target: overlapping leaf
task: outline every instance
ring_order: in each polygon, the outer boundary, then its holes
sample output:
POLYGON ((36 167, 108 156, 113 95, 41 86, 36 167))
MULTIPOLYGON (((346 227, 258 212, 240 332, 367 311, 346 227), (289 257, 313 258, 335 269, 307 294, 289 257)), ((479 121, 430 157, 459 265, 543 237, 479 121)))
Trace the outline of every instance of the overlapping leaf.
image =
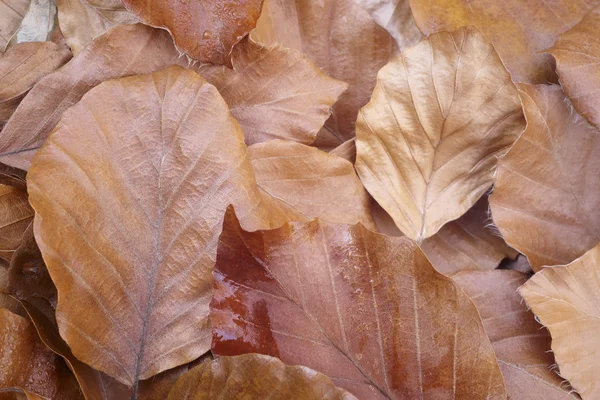
POLYGON ((532 0, 528 1, 516 0, 499 1, 495 0, 432 0, 428 1, 418 0, 410 0, 411 5, 417 25, 422 32, 427 35, 440 31, 453 30, 465 26, 476 26, 494 46, 516 82, 522 82, 539 84, 557 80, 551 56, 542 52, 551 46, 558 35, 566 31, 576 24, 596 5, 600 4, 599 0, 532 0))
POLYGON ((369 12, 376 22, 383 27, 394 37, 399 48, 402 49, 416 44, 423 36, 416 26, 410 6, 409 0, 356 0, 357 4, 369 12))
POLYGON ((56 28, 55 19, 57 10, 56 5, 54 0, 31 0, 29 8, 21 23, 16 35, 13 39, 18 43, 31 42, 43 42, 52 40, 52 34, 56 28))
POLYGON ((31 0, 0 0, 0 54, 4 52, 8 44, 17 31, 29 7, 31 0))
POLYGON ((599 346, 600 318, 600 299, 598 295, 600 291, 600 244, 569 265, 546 268, 534 275, 519 291, 543 325, 549 329, 552 337, 552 351, 556 358, 561 376, 568 380, 575 389, 584 399, 594 399, 600 397, 600 384, 596 373, 599 362, 596 350, 599 346))
POLYGON ((318 221, 289 224, 271 231, 244 232, 231 209, 225 217, 214 275, 215 292, 211 306, 211 320, 213 327, 213 354, 232 355, 254 352, 276 356, 288 364, 301 364, 328 375, 336 385, 349 391, 360 398, 377 399, 431 397, 498 399, 506 397, 501 374, 475 307, 454 282, 435 271, 425 256, 413 242, 405 238, 392 238, 372 232, 361 226, 335 225, 318 221))
POLYGON ((493 219, 507 243, 527 256, 534 270, 538 271, 542 266, 568 263, 580 256, 600 241, 600 180, 596 178, 600 172, 600 133, 575 113, 560 87, 555 85, 520 85, 521 96, 528 125, 526 130, 506 156, 499 162, 494 191, 490 198, 490 202, 493 219))
POLYGON ((356 123, 357 137, 357 156, 356 167, 363 184, 380 205, 388 212, 403 233, 419 242, 435 234, 446 222, 456 219, 466 212, 492 185, 497 158, 506 152, 524 128, 523 114, 517 91, 494 48, 474 29, 464 28, 453 32, 434 34, 414 47, 405 51, 380 70, 377 84, 370 102, 361 109, 356 123))
POLYGON ((356 398, 343 390, 334 387, 330 379, 324 375, 301 366, 287 366, 276 358, 258 354, 249 354, 235 357, 222 357, 210 363, 205 363, 189 371, 177 381, 169 395, 168 400, 210 400, 218 398, 229 399, 233 398, 286 400, 290 399, 301 400, 352 400, 356 398))
POLYGON ((34 213, 29 204, 26 193, 7 185, 0 184, 0 257, 9 263, 14 252, 20 246, 24 232, 32 222, 34 213))

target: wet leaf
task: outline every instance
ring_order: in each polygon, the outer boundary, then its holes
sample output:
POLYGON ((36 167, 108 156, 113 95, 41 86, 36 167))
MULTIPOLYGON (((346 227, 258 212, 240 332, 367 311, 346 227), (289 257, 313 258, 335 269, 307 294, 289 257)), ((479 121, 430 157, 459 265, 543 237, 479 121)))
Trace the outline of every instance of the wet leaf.
POLYGON ((258 185, 265 194, 273 198, 278 208, 293 221, 308 221, 317 217, 332 222, 353 224, 359 222, 371 229, 376 229, 370 213, 370 199, 357 176, 351 163, 341 158, 301 144, 278 140, 249 146, 249 152, 258 185))
POLYGON ((210 363, 205 363, 189 371, 178 380, 169 395, 168 400, 209 400, 219 398, 229 399, 234 398, 257 399, 269 398, 275 400, 293 399, 298 400, 351 400, 356 398, 345 391, 335 387, 328 377, 302 366, 287 366, 276 358, 258 354, 248 354, 235 357, 222 357, 210 363))
POLYGON ((254 28, 261 11, 262 0, 225 0, 211 1, 201 0, 197 1, 159 0, 122 0, 126 7, 143 22, 151 26, 167 29, 172 35, 178 49, 193 59, 205 63, 229 65, 232 48, 237 43, 254 28))
POLYGON ((0 54, 4 52, 8 44, 16 33, 29 7, 31 0, 0 0, 0 54))
POLYGON ((317 2, 310 0, 265 0, 263 11, 251 36, 259 42, 269 45, 278 43, 306 54, 327 76, 349 83, 349 87, 334 106, 332 115, 321 132, 322 141, 332 148, 353 137, 356 118, 359 109, 368 102, 375 84, 377 71, 397 52, 393 38, 371 18, 369 14, 352 0, 328 0, 317 2))
POLYGON ((8 120, 23 98, 36 82, 49 73, 57 69, 67 62, 71 57, 71 52, 51 42, 37 42, 35 43, 23 43, 13 46, 4 54, 0 58, 0 129, 8 120))
POLYGON ((600 384, 597 378, 596 367, 598 363, 597 350, 600 327, 600 307, 598 293, 600 289, 600 244, 567 266, 558 266, 543 269, 537 273, 524 285, 518 290, 544 326, 548 328, 552 337, 552 351, 557 361, 561 376, 568 380, 576 391, 580 393, 583 399, 594 399, 600 397, 600 384))
POLYGON ((568 263, 581 255, 600 241, 600 215, 597 211, 600 207, 600 180, 592 178, 600 173, 600 133, 576 114, 558 85, 519 85, 528 126, 525 131, 508 154, 499 162, 494 191, 489 200, 494 221, 508 244, 527 256, 534 271, 539 271, 542 266, 568 263))
POLYGON ((433 236, 423 241, 421 248, 437 270, 447 275, 452 275, 461 271, 493 270, 507 257, 513 259, 517 258, 518 252, 508 246, 497 232, 491 220, 487 195, 484 195, 470 210, 457 220, 449 222, 433 236))
POLYGON ((534 320, 534 316, 522 302, 517 290, 527 279, 527 275, 514 271, 498 271, 466 271, 457 273, 453 278, 474 302, 481 316, 487 334, 495 351, 504 378, 509 399, 532 400, 543 399, 547 400, 578 399, 576 395, 569 393, 568 386, 563 384, 563 380, 556 372, 551 370, 555 359, 550 351, 550 336, 547 330, 534 320))
POLYGON ((285 363, 304 365, 329 376, 336 385, 363 399, 394 399, 424 397, 506 398, 499 368, 475 307, 454 282, 435 271, 415 243, 405 238, 393 238, 371 232, 361 225, 336 225, 318 221, 289 224, 271 231, 245 232, 230 209, 226 215, 214 273, 215 292, 211 306, 211 320, 213 328, 213 353, 220 356, 256 352, 278 357, 285 363))
POLYGON ((131 24, 137 22, 137 18, 125 9, 122 0, 56 0, 56 4, 58 8, 58 17, 60 26, 67 43, 75 55, 82 51, 89 43, 115 26, 125 24, 131 24))
POLYGON ((508 0, 504 1, 490 0, 431 0, 426 2, 421 0, 410 0, 417 26, 425 35, 444 30, 452 30, 465 26, 474 26, 482 32, 488 40, 492 43, 510 72, 515 82, 537 83, 556 82, 555 68, 552 57, 542 51, 552 46, 558 35, 566 31, 577 23, 596 5, 600 4, 600 0, 530 0, 525 2, 521 0, 508 0))
POLYGON ((9 263, 14 252, 19 246, 24 233, 27 228, 32 222, 34 213, 29 204, 26 193, 10 186, 0 184, 0 257, 9 263))
POLYGON ((30 201, 36 212, 35 235, 59 295, 56 314, 61 334, 78 359, 134 388, 135 395, 139 381, 197 358, 209 349, 208 306, 211 295, 211 273, 225 207, 232 203, 244 216, 245 224, 252 229, 279 225, 285 218, 266 206, 255 182, 240 129, 216 89, 194 72, 172 67, 156 73, 108 81, 98 86, 67 112, 45 145, 36 156, 28 175, 30 201))
POLYGON ((474 29, 463 28, 454 32, 435 34, 395 58, 379 72, 377 85, 370 102, 361 109, 357 121, 357 172, 368 191, 389 214, 403 233, 420 242, 433 235, 446 223, 463 215, 492 185, 497 158, 506 152, 525 127, 518 92, 493 47, 474 29))

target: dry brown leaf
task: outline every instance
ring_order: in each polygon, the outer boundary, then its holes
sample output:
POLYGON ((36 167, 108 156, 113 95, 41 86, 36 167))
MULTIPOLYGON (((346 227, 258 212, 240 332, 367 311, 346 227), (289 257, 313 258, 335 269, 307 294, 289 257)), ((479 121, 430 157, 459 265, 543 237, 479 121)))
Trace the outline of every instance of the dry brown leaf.
POLYGON ((115 26, 125 24, 133 24, 139 20, 125 9, 122 0, 56 0, 56 4, 58 8, 58 17, 61 29, 67 43, 75 55, 82 51, 89 43, 115 26))
POLYGON ((263 0, 226 0, 210 1, 202 0, 190 1, 168 0, 122 0, 126 7, 143 22, 151 26, 166 29, 171 33, 178 49, 193 59, 206 63, 221 65, 230 65, 230 55, 233 47, 237 43, 253 29, 260 14, 263 0))
POLYGON ((21 43, 13 46, 4 54, 0 58, 0 131, 23 98, 38 80, 65 64, 71 57, 70 51, 50 42, 35 42, 33 43, 21 43))
POLYGON ((443 30, 452 30, 465 26, 476 26, 494 46, 516 82, 537 83, 556 82, 556 75, 552 57, 542 51, 551 46, 558 35, 566 31, 580 21, 588 11, 600 3, 600 0, 527 0, 506 0, 502 1, 494 0, 410 0, 415 20, 420 30, 426 35, 443 30))
POLYGON ((600 8, 596 8, 590 12, 576 25, 566 32, 560 35, 551 48, 546 51, 550 53, 556 58, 556 67, 562 88, 571 100, 575 109, 596 127, 600 127, 600 101, 597 94, 600 89, 600 43, 597 38, 597 33, 600 28, 600 8))
POLYGON ((29 8, 21 23, 19 28, 12 40, 17 43, 32 42, 41 42, 50 41, 56 28, 55 24, 56 18, 56 5, 54 0, 31 0, 29 8))
POLYGON ((29 7, 31 0, 0 0, 0 54, 5 51, 8 44, 16 33, 29 7))
POLYGON ((255 29, 250 36, 259 42, 270 45, 278 43, 306 54, 328 76, 348 83, 349 87, 334 106, 332 115, 321 132, 323 144, 334 147, 353 137, 356 118, 359 109, 368 102, 376 81, 376 73, 396 52, 396 46, 392 37, 371 18, 369 14, 352 0, 326 0, 322 1, 304 0, 266 0, 263 6, 263 11, 255 29))
POLYGON ((258 354, 248 354, 235 357, 222 357, 210 363, 205 363, 189 371, 178 380, 169 395, 168 400, 210 400, 218 398, 229 399, 242 399, 305 400, 356 400, 356 398, 343 390, 336 388, 328 377, 303 366, 287 366, 276 358, 258 354))
POLYGON ((473 28, 464 28, 451 33, 444 32, 432 35, 414 47, 406 50, 379 71, 377 84, 370 102, 361 109, 356 123, 357 137, 357 171, 368 191, 389 214, 403 233, 420 242, 433 235, 447 222, 458 218, 466 212, 492 185, 497 158, 506 152, 525 127, 518 92, 493 47, 473 28))
POLYGON ((487 195, 484 195, 470 210, 457 220, 447 223, 438 233, 422 242, 421 247, 424 252, 437 270, 447 275, 452 275, 461 271, 476 270, 494 270, 504 258, 515 259, 519 253, 507 245, 499 234, 495 232, 490 216, 487 195))
POLYGON ((600 328, 600 299, 598 295, 600 291, 600 244, 569 265, 544 268, 533 276, 519 291, 543 325, 548 328, 552 337, 552 350, 557 361, 561 376, 567 379, 584 400, 600 398, 600 385, 597 372, 599 361, 597 354, 600 328))
POLYGON ((329 376, 336 385, 364 399, 447 398, 492 399, 506 398, 502 377, 492 349, 474 305, 454 282, 436 271, 414 242, 405 238, 393 238, 371 232, 361 225, 336 225, 318 221, 289 224, 273 231, 244 232, 230 207, 225 217, 214 274, 215 293, 211 305, 211 320, 213 327, 213 355, 234 355, 253 352, 279 357, 284 363, 304 365, 329 376))
POLYGON ((527 128, 508 154, 499 162, 494 191, 490 198, 490 202, 493 219, 507 243, 528 257, 534 271, 539 271, 542 266, 568 263, 580 256, 600 241, 600 180, 596 178, 600 173, 600 133, 576 114, 559 86, 553 85, 519 85, 520 92, 527 121, 527 128))
POLYGON ((466 271, 457 273, 453 278, 474 302, 481 316, 487 334, 492 344, 505 380, 508 398, 523 400, 543 400, 577 399, 576 395, 569 393, 567 386, 562 384, 563 379, 551 370, 555 358, 550 351, 550 335, 536 320, 523 302, 516 290, 527 280, 527 275, 514 271, 496 271, 466 271))
POLYGON ((245 135, 247 145, 274 139, 285 139, 307 144, 313 143, 319 131, 329 116, 331 107, 342 93, 346 90, 347 84, 333 79, 325 75, 310 61, 302 53, 275 45, 268 48, 248 40, 244 40, 233 48, 232 57, 233 70, 224 66, 216 67, 199 67, 199 73, 218 89, 230 108, 232 114, 239 122, 245 135))
POLYGON ((370 198, 357 176, 351 163, 339 157, 328 154, 315 148, 292 142, 276 140, 250 146, 249 153, 255 173, 257 184, 266 195, 272 197, 280 210, 293 221, 307 221, 318 217, 330 222, 354 224, 360 222, 368 228, 374 230, 375 226, 370 213, 370 198))
POLYGON ((29 204, 26 193, 11 186, 0 184, 0 258, 10 262, 12 255, 19 246, 24 233, 33 220, 34 213, 29 204))
POLYGON ((353 164, 355 163, 356 157, 356 144, 355 137, 341 144, 335 148, 330 151, 329 150, 329 154, 337 156, 345 159, 353 164))
POLYGON ((30 201, 36 212, 34 231, 51 276, 58 289, 57 317, 61 334, 78 359, 134 388, 134 398, 140 380, 149 378, 163 371, 192 361, 210 349, 210 329, 208 325, 208 305, 211 295, 211 273, 216 253, 217 240, 226 206, 231 203, 244 215, 245 225, 256 229, 281 224, 285 218, 266 206, 256 185, 241 130, 215 88, 194 72, 174 66, 159 72, 104 82, 92 90, 64 115, 51 136, 35 158, 28 175, 30 201))

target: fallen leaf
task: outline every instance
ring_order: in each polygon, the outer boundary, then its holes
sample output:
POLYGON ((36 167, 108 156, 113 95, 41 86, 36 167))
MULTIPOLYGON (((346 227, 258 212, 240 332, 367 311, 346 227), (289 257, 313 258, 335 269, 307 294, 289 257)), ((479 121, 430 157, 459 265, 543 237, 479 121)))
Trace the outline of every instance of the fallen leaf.
POLYGON ((519 85, 528 127, 507 155, 499 162, 494 191, 490 198, 492 216, 502 235, 508 244, 527 256, 534 271, 539 271, 542 266, 568 263, 580 256, 600 241, 600 215, 597 211, 600 207, 600 180, 592 178, 600 173, 600 133, 573 111, 571 105, 559 86, 553 85, 519 85))
POLYGON ((16 43, 33 42, 43 42, 51 40, 52 34, 55 29, 56 11, 57 13, 56 5, 54 0, 32 0, 28 10, 21 23, 16 35, 16 43))
POLYGON ((329 154, 337 156, 345 159, 354 164, 356 159, 356 144, 355 137, 341 144, 335 148, 330 151, 329 150, 329 154))
POLYGON ((577 111, 596 127, 600 127, 600 102, 597 98, 597 93, 600 89, 600 70, 599 66, 600 52, 600 45, 597 40, 596 33, 600 27, 600 8, 596 8, 587 14, 578 24, 559 36, 552 47, 546 51, 556 58, 556 68, 562 88, 569 98, 577 111))
POLYGON ((0 258, 10 262, 12 256, 15 250, 19 247, 23 235, 27 228, 32 222, 34 213, 29 204, 26 193, 7 185, 0 184, 0 258))
POLYGON ((403 233, 419 242, 433 235, 446 223, 463 215, 492 185, 497 159, 507 151, 525 127, 518 93, 494 48, 473 28, 463 28, 451 33, 444 32, 432 35, 414 47, 406 50, 380 70, 376 87, 369 103, 361 109, 356 123, 357 137, 357 172, 368 191, 389 214, 403 233))
POLYGON ((237 43, 253 29, 260 14, 263 0, 227 0, 209 1, 201 0, 197 1, 159 0, 122 0, 126 7, 143 22, 151 26, 165 29, 170 32, 178 49, 193 59, 201 62, 222 65, 230 65, 230 55, 233 47, 237 43))
POLYGON ((8 120, 23 98, 36 82, 46 75, 57 69, 67 62, 71 57, 70 51, 50 42, 35 42, 33 43, 21 43, 13 46, 4 54, 0 58, 0 129, 8 120))
POLYGON ((285 363, 304 365, 329 376, 334 384, 364 399, 444 398, 495 399, 506 398, 502 377, 492 349, 474 305, 453 281, 437 272, 414 242, 405 238, 392 238, 369 231, 361 225, 336 225, 318 221, 288 224, 273 231, 244 232, 231 208, 225 216, 214 274, 214 295, 211 305, 211 321, 213 328, 213 353, 217 356, 256 352, 278 357, 285 363))
POLYGON ((233 48, 232 59, 233 69, 222 66, 216 67, 200 67, 198 72, 217 88, 229 106, 232 114, 239 122, 245 135, 247 145, 274 139, 284 139, 297 141, 306 144, 311 144, 330 114, 330 108, 347 88, 347 84, 330 78, 324 74, 300 52, 284 48, 278 45, 266 47, 245 39, 233 48))
POLYGON ((598 364, 597 352, 600 327, 600 304, 598 294, 600 290, 600 244, 569 265, 544 268, 534 276, 518 290, 542 324, 548 328, 552 337, 552 351, 557 361, 561 376, 568 380, 576 391, 580 393, 583 399, 597 399, 600 395, 600 383, 597 378, 596 368, 598 364))
POLYGON ((113 27, 125 24, 133 24, 139 20, 125 9, 122 0, 56 0, 56 4, 58 8, 58 17, 61 29, 67 43, 75 55, 82 51, 85 47, 95 39, 102 35, 113 27))
POLYGON ((135 399, 140 380, 149 378, 163 371, 192 361, 210 349, 210 329, 208 325, 208 305, 211 295, 211 273, 225 208, 232 203, 244 216, 245 224, 253 229, 281 225, 285 218, 266 206, 256 185, 240 128, 215 88, 194 72, 174 66, 156 73, 108 81, 93 89, 75 106, 66 112, 51 136, 35 158, 28 175, 29 200, 36 212, 34 232, 51 276, 58 289, 56 316, 62 336, 78 359, 132 387, 135 399))
POLYGON ((249 354, 233 357, 222 357, 210 363, 205 363, 189 371, 178 380, 169 395, 168 400, 209 400, 218 398, 231 399, 236 398, 285 400, 289 399, 302 400, 351 400, 356 398, 343 390, 336 388, 328 377, 303 366, 287 366, 276 358, 258 354, 249 354))
POLYGON ((525 256, 521 254, 519 254, 516 259, 512 260, 508 258, 502 261, 498 268, 499 269, 514 270, 529 275, 533 275, 533 271, 529 262, 525 256))
POLYGON ((446 223, 438 233, 422 242, 421 248, 438 271, 450 276, 461 271, 483 271, 496 269, 501 261, 506 258, 515 259, 519 253, 507 245, 499 234, 495 232, 489 211, 488 196, 484 195, 470 210, 457 220, 446 223))
POLYGON ((555 358, 550 351, 550 336, 547 330, 535 321, 534 315, 526 308, 516 290, 528 279, 527 275, 514 271, 497 271, 465 271, 455 274, 453 278, 473 301, 481 316, 485 329, 494 349, 504 378, 509 399, 530 400, 539 400, 578 399, 562 383, 563 379, 551 370, 555 358))
POLYGON ((276 140, 250 146, 248 150, 259 188, 268 196, 272 198, 279 209, 293 221, 307 221, 318 217, 330 222, 354 224, 358 222, 371 229, 376 229, 370 213, 370 198, 357 176, 351 163, 339 157, 328 154, 315 148, 292 142, 276 140))
POLYGON ((596 5, 600 4, 599 0, 532 0, 528 1, 516 0, 499 1, 495 0, 431 0, 427 1, 417 0, 410 0, 414 18, 419 29, 426 35, 445 30, 450 31, 465 26, 476 26, 494 46, 516 82, 537 83, 556 82, 555 67, 551 56, 542 52, 554 43, 555 38, 576 24, 596 5))
POLYGON ((0 0, 0 54, 5 51, 8 44, 17 31, 29 7, 31 0, 0 0))
POLYGON ((316 2, 312 0, 265 0, 263 11, 251 36, 255 40, 266 45, 280 44, 304 53, 328 76, 348 83, 349 87, 334 106, 330 117, 322 130, 321 134, 328 137, 324 142, 331 142, 329 147, 334 147, 354 137, 354 126, 358 110, 367 103, 375 85, 377 72, 396 52, 396 46, 392 37, 372 19, 370 15, 352 0, 327 0, 316 2))

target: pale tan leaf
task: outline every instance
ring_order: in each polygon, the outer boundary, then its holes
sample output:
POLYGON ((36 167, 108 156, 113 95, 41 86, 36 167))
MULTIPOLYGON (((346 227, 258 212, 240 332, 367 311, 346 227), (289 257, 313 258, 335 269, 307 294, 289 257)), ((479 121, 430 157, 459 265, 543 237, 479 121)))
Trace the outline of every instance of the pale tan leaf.
POLYGON ((0 55, 5 51, 8 44, 16 33, 29 7, 31 0, 0 0, 0 55))
POLYGON ((495 50, 477 31, 471 28, 463 28, 454 32, 434 34, 395 58, 378 73, 378 81, 370 102, 361 109, 357 121, 357 171, 368 191, 389 214, 403 233, 420 242, 433 235, 446 223, 463 215, 492 185, 497 159, 507 151, 524 128, 523 114, 517 91, 495 50))
POLYGON ((330 151, 329 150, 329 154, 335 155, 339 157, 343 158, 354 164, 356 159, 356 148, 355 137, 341 144, 335 148, 330 151))
POLYGON ((30 7, 22 21, 16 36, 16 43, 33 42, 44 42, 50 40, 55 27, 56 16, 57 8, 54 0, 31 0, 30 7))

